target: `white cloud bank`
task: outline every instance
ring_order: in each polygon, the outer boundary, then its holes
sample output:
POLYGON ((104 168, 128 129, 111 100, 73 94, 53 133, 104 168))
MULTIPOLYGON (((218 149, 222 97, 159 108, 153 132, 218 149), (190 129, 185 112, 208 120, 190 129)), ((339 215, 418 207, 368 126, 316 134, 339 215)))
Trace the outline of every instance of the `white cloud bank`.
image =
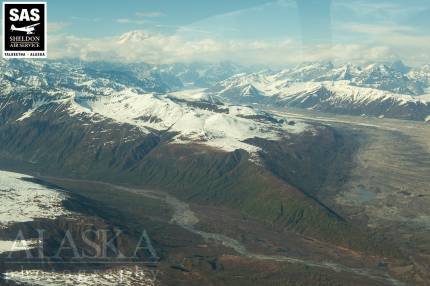
POLYGON ((98 38, 83 38, 65 35, 53 35, 49 37, 49 58, 80 58, 84 60, 110 60, 126 62, 145 62, 157 64, 166 63, 201 61, 215 62, 229 60, 245 64, 260 64, 279 65, 294 64, 306 61, 321 61, 330 60, 342 62, 359 62, 385 60, 389 60, 396 57, 395 53, 385 45, 375 46, 368 46, 361 44, 340 44, 303 49, 300 43, 292 39, 264 41, 230 40, 217 40, 210 37, 206 37, 196 40, 187 40, 177 35, 166 35, 149 33, 142 30, 135 30, 119 36, 98 38))
POLYGON ((48 33, 61 31, 62 30, 70 25, 70 23, 68 22, 48 22, 48 28, 47 26, 48 32, 48 33))

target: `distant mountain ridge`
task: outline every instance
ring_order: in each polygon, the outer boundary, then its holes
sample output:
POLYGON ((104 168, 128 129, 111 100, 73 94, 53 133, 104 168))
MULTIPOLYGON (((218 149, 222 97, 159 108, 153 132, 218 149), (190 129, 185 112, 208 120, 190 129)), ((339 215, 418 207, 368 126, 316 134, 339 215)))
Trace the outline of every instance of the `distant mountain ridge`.
POLYGON ((154 65, 142 63, 125 64, 102 62, 82 62, 77 60, 47 61, 34 62, 19 60, 0 61, 2 73, 0 80, 3 95, 20 92, 28 92, 31 88, 60 97, 68 97, 70 90, 78 94, 79 102, 83 102, 83 98, 106 95, 113 96, 121 91, 128 89, 136 93, 151 93, 163 95, 178 91, 184 96, 197 94, 190 89, 204 88, 199 93, 218 102, 250 105, 255 103, 274 104, 278 106, 289 106, 343 114, 385 117, 423 121, 428 120, 430 113, 430 64, 417 68, 409 68, 401 62, 385 63, 375 63, 364 65, 347 64, 336 66, 331 63, 312 63, 302 64, 294 68, 274 71, 266 69, 245 67, 227 62, 215 64, 196 63, 188 64, 154 65))
POLYGON ((400 62, 389 64, 371 64, 362 67, 348 64, 337 67, 329 63, 316 63, 299 66, 293 69, 288 69, 274 72, 268 71, 236 75, 213 86, 208 92, 230 101, 250 104, 255 103, 274 104, 278 106, 295 107, 345 114, 395 118, 422 121, 428 120, 430 113, 430 99, 429 86, 430 70, 428 66, 415 69, 411 69, 405 66, 400 62), (253 96, 246 96, 251 88, 253 96))

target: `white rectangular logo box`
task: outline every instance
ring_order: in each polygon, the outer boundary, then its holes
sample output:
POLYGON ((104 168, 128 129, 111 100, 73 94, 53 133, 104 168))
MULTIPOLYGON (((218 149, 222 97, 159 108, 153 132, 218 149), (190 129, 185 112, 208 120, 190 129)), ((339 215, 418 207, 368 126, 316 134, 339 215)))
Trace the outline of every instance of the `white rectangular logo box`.
POLYGON ((47 58, 47 2, 3 2, 3 22, 2 20, 3 37, 2 41, 3 47, 3 58, 47 58))

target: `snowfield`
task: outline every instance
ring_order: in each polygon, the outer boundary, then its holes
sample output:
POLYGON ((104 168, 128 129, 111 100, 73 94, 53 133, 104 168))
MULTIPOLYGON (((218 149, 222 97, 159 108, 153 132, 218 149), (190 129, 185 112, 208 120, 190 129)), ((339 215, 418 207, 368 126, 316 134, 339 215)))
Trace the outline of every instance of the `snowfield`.
POLYGON ((36 240, 18 240, 16 241, 0 241, 0 254, 9 252, 29 250, 37 247, 38 245, 38 241, 36 240))
POLYGON ((189 101, 207 101, 211 103, 212 99, 208 94, 205 89, 187 89, 189 90, 185 90, 173 92, 169 93, 169 96, 175 98, 184 100, 189 101))
POLYGON ((66 197, 65 195, 55 190, 33 183, 22 180, 21 178, 30 178, 32 177, 12 172, 0 171, 0 196, 1 200, 0 215, 0 228, 6 228, 9 224, 17 222, 29 222, 38 219, 53 219, 60 216, 69 215, 70 213, 63 208, 62 204, 66 197))
MULTIPOLYGON (((219 105, 215 105, 222 110, 214 111, 209 108, 190 105, 188 101, 180 102, 170 99, 169 95, 141 94, 132 89, 125 89, 113 95, 101 96, 89 99, 76 97, 69 113, 76 115, 82 112, 90 114, 98 114, 121 123, 126 123, 140 127, 144 133, 152 130, 176 132, 179 134, 174 138, 174 143, 185 143, 194 142, 207 145, 227 151, 233 151, 237 149, 243 149, 251 153, 258 151, 257 147, 243 142, 244 140, 256 137, 272 140, 281 140, 287 133, 298 133, 306 131, 310 127, 304 123, 299 122, 294 125, 282 124, 277 124, 255 120, 248 117, 262 114, 250 107, 219 105)), ((185 100, 192 97, 192 102, 197 99, 205 98, 200 90, 192 90, 175 93, 175 97, 185 100)), ((209 103, 202 101, 197 101, 201 103, 209 103)))
POLYGON ((4 275, 6 281, 12 281, 16 283, 34 286, 106 286, 118 285, 119 286, 137 285, 142 286, 153 286, 157 285, 156 280, 156 273, 151 272, 148 270, 141 267, 130 268, 126 268, 91 272, 91 271, 80 272, 75 273, 69 272, 48 272, 37 270, 27 270, 12 272, 6 272, 4 275))

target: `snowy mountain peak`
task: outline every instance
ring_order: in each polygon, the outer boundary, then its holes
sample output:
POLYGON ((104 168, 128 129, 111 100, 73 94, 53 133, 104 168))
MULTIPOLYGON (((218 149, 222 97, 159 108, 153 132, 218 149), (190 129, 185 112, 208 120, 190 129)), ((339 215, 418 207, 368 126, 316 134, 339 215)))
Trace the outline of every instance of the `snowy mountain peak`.
POLYGON ((118 43, 124 45, 124 44, 133 43, 138 43, 143 41, 151 37, 150 34, 144 31, 140 30, 135 30, 133 31, 127 32, 120 36, 118 43))
POLYGON ((261 96, 261 92, 251 84, 247 84, 242 90, 241 95, 243 96, 247 96, 256 97, 261 96))

